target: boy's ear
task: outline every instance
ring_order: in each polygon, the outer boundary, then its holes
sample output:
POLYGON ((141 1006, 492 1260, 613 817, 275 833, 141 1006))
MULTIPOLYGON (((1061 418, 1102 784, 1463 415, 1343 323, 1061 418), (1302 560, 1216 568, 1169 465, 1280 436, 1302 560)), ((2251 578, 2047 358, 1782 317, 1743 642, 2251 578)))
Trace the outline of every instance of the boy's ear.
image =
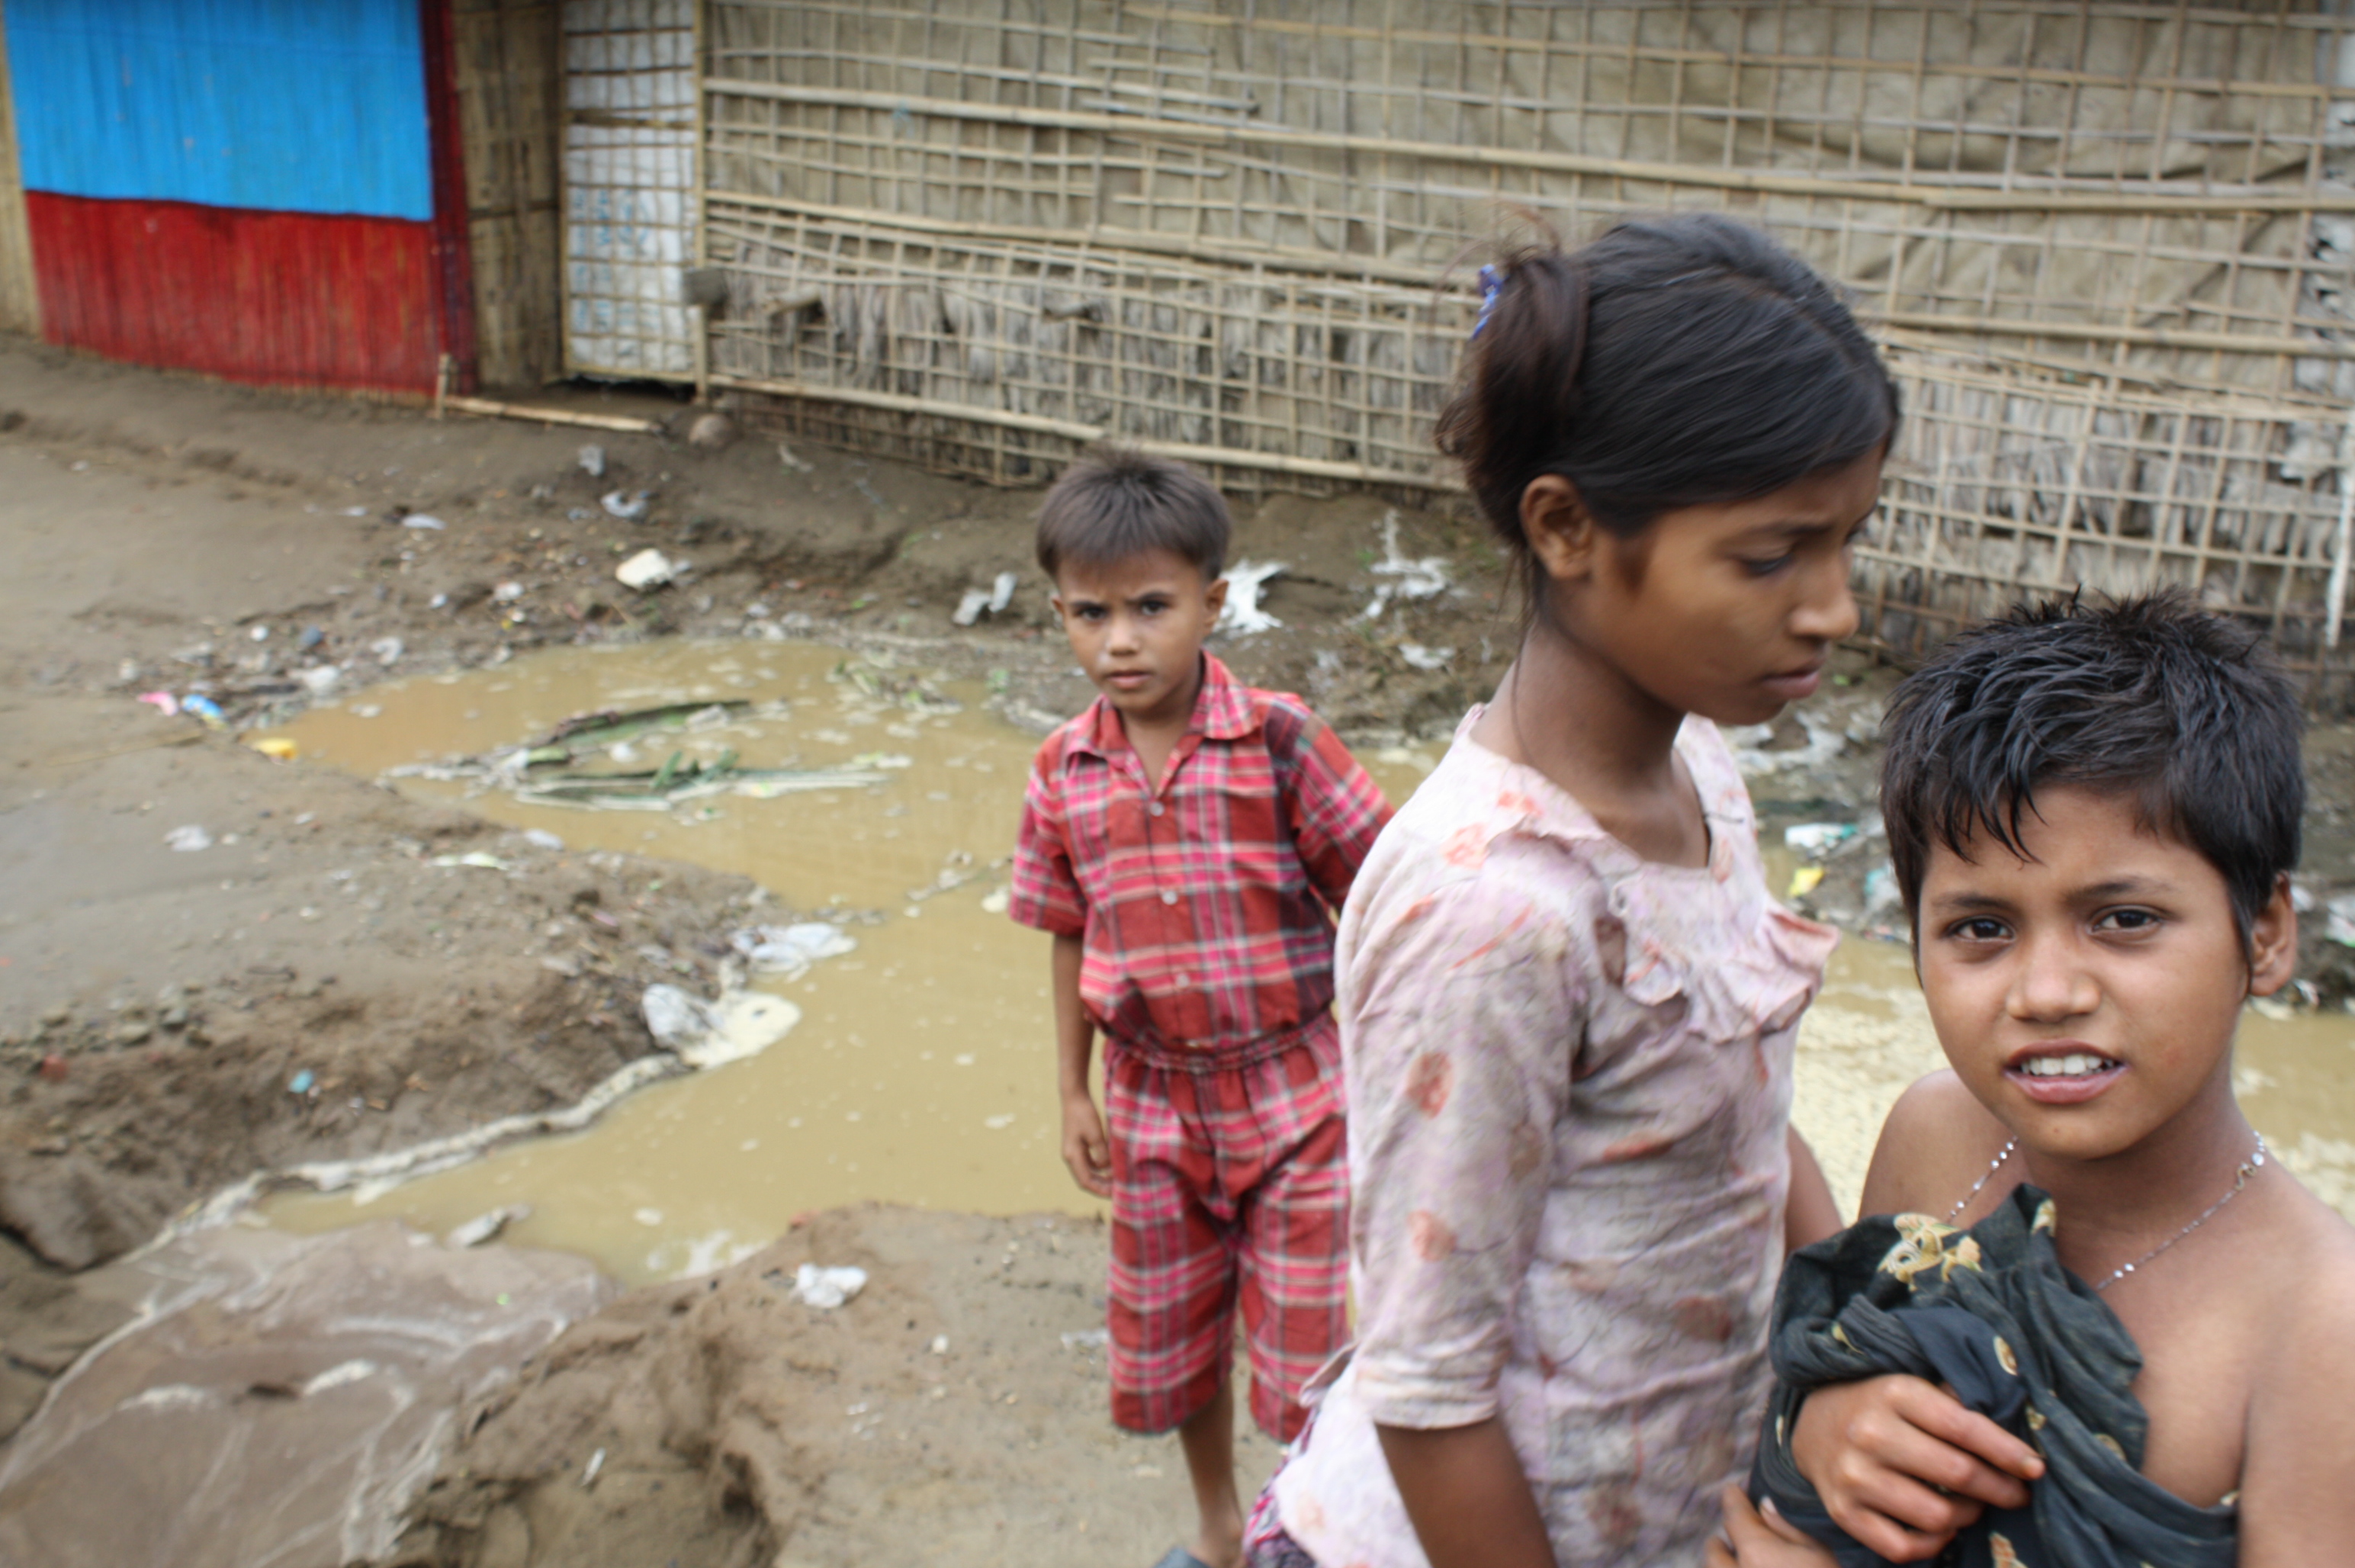
POLYGON ((1601 530, 1571 480, 1560 475, 1542 475, 1530 481, 1520 496, 1520 520, 1523 532, 1541 570, 1550 580, 1576 581, 1593 575, 1601 530))
POLYGON ((1210 619, 1214 624, 1221 613, 1227 597, 1229 586, 1227 579, 1222 575, 1207 583, 1205 593, 1205 603, 1210 619))
POLYGON ((2273 893, 2253 921, 2249 935, 2250 963, 2249 993, 2258 997, 2271 996, 2288 984, 2295 973, 2297 944, 2297 918, 2292 899, 2291 878, 2286 872, 2277 879, 2273 893))

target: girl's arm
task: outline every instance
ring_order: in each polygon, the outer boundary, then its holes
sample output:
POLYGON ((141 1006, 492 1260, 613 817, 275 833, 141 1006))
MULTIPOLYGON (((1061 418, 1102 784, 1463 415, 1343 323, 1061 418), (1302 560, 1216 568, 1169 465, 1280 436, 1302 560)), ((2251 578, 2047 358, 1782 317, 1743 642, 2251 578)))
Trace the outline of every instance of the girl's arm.
POLYGON ((1557 1568, 1550 1543, 1523 1467, 1499 1419, 1493 1417, 1472 1425, 1439 1430, 1377 1426, 1378 1436, 1401 1499, 1432 1568, 1557 1568))
POLYGON ((1786 1254, 1829 1237, 1846 1227, 1825 1175, 1806 1140, 1794 1126, 1787 1134, 1790 1170, 1785 1221, 1785 1249, 1786 1254))

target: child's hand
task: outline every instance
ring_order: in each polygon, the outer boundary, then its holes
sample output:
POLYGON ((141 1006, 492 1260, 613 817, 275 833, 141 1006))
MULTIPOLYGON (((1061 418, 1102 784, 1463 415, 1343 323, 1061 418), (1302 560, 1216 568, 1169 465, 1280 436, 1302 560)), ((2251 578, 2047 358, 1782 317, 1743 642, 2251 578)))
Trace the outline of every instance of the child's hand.
POLYGON ((1838 1563, 1828 1550, 1774 1512, 1771 1499, 1764 1513, 1753 1508, 1740 1486, 1728 1485, 1721 1494, 1728 1540, 1712 1539, 1708 1547, 1707 1568, 1822 1568, 1838 1563))
POLYGON ((1092 1096, 1084 1090, 1066 1097, 1063 1104, 1061 1154, 1078 1186, 1097 1198, 1111 1197, 1111 1170, 1108 1142, 1103 1123, 1092 1096))
POLYGON ((2042 1477, 2044 1462, 2029 1445, 1928 1382, 1910 1376, 1890 1375, 1813 1391, 1802 1404, 1791 1443, 1794 1462, 1817 1489, 1836 1523, 1860 1543, 1893 1563, 1921 1561, 1935 1555, 1957 1531, 1978 1520, 1984 1507, 2021 1508, 2030 1500, 2026 1482, 2042 1477))

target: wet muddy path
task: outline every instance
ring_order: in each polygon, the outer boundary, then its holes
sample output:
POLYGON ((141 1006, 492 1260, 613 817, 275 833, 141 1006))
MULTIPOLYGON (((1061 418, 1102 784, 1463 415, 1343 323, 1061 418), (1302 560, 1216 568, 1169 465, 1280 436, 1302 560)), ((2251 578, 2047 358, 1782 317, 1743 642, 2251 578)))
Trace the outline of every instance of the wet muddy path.
MULTIPOLYGON (((702 1272, 751 1253, 806 1212, 867 1199, 985 1214, 1092 1210, 1058 1159, 1046 941, 1003 915, 1004 870, 1035 739, 986 711, 986 688, 950 680, 917 662, 805 644, 745 642, 542 653, 492 670, 385 684, 280 731, 311 762, 373 776, 538 737, 575 713, 667 704, 750 703, 674 731, 624 741, 595 765, 616 771, 737 755, 745 767, 863 768, 883 782, 758 797, 720 792, 654 811, 523 803, 504 788, 418 776, 395 777, 396 788, 562 838, 568 855, 625 850, 744 874, 783 906, 767 918, 835 921, 858 945, 797 976, 751 979, 802 1009, 798 1027, 759 1056, 643 1090, 582 1133, 516 1144, 471 1163, 389 1187, 272 1196, 261 1210, 272 1225, 307 1232, 389 1216, 437 1233, 502 1205, 529 1205, 507 1239, 585 1253, 633 1284, 702 1272)), ((1853 1207, 1881 1118, 1897 1092, 1941 1061, 1902 947, 1851 936, 1802 1031, 1796 1112, 1845 1204, 1853 1207)), ((2355 1019, 2335 1012, 2272 1019, 2251 1011, 2243 1032, 2241 1083, 2251 1114, 2300 1175, 2345 1209, 2355 1196, 2355 1019)), ((1404 798, 1435 758, 1426 750, 1386 750, 1365 759, 1393 800, 1404 798)))

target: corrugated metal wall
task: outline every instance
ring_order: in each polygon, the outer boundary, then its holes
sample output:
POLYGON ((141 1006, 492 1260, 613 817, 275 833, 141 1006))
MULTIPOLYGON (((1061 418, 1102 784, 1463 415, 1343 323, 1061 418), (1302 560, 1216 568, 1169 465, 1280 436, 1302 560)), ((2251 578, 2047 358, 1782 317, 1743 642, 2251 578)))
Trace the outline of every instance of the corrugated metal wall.
POLYGON ((468 297, 454 103, 447 101, 447 0, 9 0, 5 17, 31 241, 45 332, 52 340, 127 359, 261 381, 429 391, 443 351, 467 355, 468 297))
POLYGON ((33 332, 38 329, 38 315, 22 184, 19 178, 5 43, 5 7, 0 4, 0 331, 33 332))

